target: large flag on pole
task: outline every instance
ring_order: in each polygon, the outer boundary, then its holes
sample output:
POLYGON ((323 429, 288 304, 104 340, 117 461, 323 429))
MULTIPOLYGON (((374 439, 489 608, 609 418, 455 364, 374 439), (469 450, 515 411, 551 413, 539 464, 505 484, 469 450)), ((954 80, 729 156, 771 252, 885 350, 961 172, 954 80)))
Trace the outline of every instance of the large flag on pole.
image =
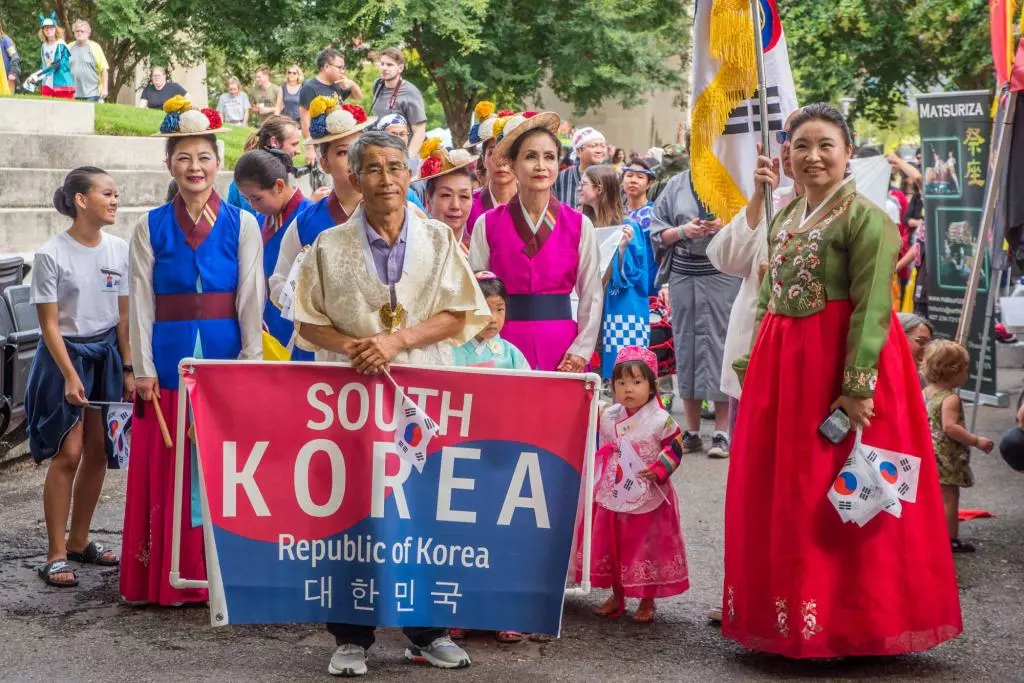
MULTIPOLYGON (((691 155, 694 187, 699 197, 711 211, 724 220, 729 220, 743 207, 753 192, 752 176, 761 135, 751 0, 696 0, 693 41, 693 90, 691 102, 691 155)), ((778 156, 779 150, 774 132, 781 130, 786 118, 798 107, 786 42, 775 0, 754 0, 759 8, 759 23, 764 54, 768 123, 771 134, 771 156, 778 156)))

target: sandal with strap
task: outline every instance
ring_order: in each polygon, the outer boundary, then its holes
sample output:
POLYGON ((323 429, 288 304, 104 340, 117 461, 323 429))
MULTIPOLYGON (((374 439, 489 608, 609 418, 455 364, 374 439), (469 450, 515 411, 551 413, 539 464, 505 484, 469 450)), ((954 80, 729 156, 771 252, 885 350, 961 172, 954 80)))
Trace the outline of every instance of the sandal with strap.
POLYGON ((517 643, 522 641, 525 637, 523 633, 516 631, 506 630, 496 632, 496 641, 504 643, 517 643))
POLYGON ((82 551, 78 552, 69 551, 66 558, 71 561, 75 561, 84 564, 89 564, 101 566, 119 566, 119 559, 113 550, 107 548, 102 544, 91 540, 82 551))
POLYGON ((77 586, 79 582, 76 574, 65 559, 58 559, 47 563, 40 567, 37 571, 41 579, 48 585, 60 588, 73 587, 77 586), (59 580, 54 577, 60 574, 70 574, 73 578, 70 580, 59 580))

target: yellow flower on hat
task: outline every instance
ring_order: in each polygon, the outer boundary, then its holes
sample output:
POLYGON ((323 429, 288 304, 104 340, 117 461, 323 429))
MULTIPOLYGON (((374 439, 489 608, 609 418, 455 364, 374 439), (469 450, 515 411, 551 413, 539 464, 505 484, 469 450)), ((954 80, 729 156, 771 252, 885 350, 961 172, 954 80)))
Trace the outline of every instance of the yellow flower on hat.
POLYGON ((335 97, 322 96, 318 96, 310 102, 309 109, 309 114, 310 118, 315 118, 330 111, 338 106, 338 101, 335 97))
POLYGON ((441 138, 429 138, 422 144, 419 155, 421 159, 425 159, 429 157, 441 147, 441 138))
POLYGON ((481 121, 491 116, 496 111, 496 105, 492 102, 484 100, 479 102, 475 107, 474 111, 477 121, 481 121))
POLYGON ((509 119, 508 117, 499 118, 493 125, 492 136, 496 139, 500 137, 505 125, 509 119))
POLYGON ((186 111, 190 109, 191 105, 190 101, 183 96, 179 95, 175 95, 166 101, 163 106, 163 110, 165 114, 178 113, 186 111))

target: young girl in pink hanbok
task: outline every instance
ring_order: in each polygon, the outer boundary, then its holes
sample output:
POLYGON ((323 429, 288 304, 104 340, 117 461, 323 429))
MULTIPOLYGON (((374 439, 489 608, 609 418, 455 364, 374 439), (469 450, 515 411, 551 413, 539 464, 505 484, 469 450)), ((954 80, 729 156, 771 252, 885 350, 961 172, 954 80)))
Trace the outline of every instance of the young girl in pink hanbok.
MULTIPOLYGON (((633 620, 644 624, 654 620, 656 599, 681 594, 690 587, 676 493, 668 480, 680 463, 682 452, 682 431, 657 398, 657 358, 649 349, 634 346, 621 349, 611 375, 616 403, 601 412, 594 492, 590 577, 593 587, 612 588, 612 596, 595 611, 600 616, 618 618, 625 612, 626 598, 640 598, 640 603, 633 620)), ((576 558, 577 581, 582 576, 582 552, 578 550, 576 558)))

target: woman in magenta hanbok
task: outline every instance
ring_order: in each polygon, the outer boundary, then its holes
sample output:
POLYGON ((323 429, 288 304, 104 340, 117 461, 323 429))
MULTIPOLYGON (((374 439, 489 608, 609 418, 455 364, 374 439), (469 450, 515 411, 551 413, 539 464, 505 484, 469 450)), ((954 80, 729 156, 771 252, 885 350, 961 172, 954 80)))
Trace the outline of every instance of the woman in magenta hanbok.
POLYGON ((556 133, 560 120, 556 114, 527 112, 508 118, 500 132, 494 154, 508 158, 518 182, 519 192, 508 204, 490 210, 477 220, 471 239, 470 262, 474 270, 491 270, 505 283, 509 294, 508 318, 503 333, 506 339, 522 351, 533 369, 583 372, 594 351, 601 323, 603 292, 593 223, 576 210, 559 202, 551 191, 558 174, 559 144, 556 133), (570 294, 575 291, 580 302, 574 319, 570 294))

